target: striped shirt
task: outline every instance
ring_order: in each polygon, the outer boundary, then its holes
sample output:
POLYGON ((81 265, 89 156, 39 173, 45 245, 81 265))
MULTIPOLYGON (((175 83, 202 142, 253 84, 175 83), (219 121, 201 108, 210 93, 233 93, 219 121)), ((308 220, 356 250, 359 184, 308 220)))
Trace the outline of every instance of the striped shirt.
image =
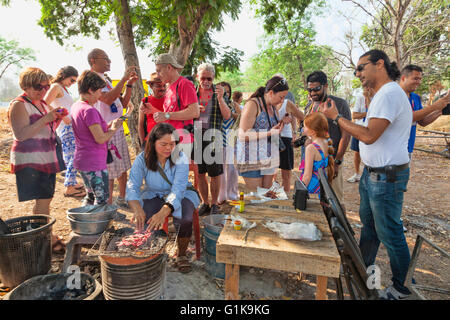
MULTIPOLYGON (((33 137, 22 141, 17 140, 13 132, 13 141, 10 155, 11 167, 11 172, 15 173, 25 168, 32 168, 39 171, 47 173, 55 173, 60 171, 56 155, 55 141, 55 137, 50 128, 51 125, 54 131, 56 128, 55 121, 46 125, 33 137)), ((26 111, 29 117, 29 124, 31 125, 44 116, 30 103, 26 101, 21 97, 18 97, 11 101, 10 108, 14 101, 20 101, 24 103, 26 111)), ((44 115, 50 110, 43 100, 42 103, 45 110, 44 115)))

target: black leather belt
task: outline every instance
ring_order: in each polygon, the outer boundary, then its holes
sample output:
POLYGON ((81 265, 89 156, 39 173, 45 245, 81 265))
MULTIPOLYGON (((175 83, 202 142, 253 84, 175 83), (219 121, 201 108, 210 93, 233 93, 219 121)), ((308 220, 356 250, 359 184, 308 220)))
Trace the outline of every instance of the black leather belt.
POLYGON ((409 167, 409 163, 408 163, 401 165, 397 165, 382 167, 378 167, 372 168, 374 167, 365 166, 367 169, 369 173, 386 173, 386 167, 394 167, 396 172, 402 171, 408 168, 409 167))

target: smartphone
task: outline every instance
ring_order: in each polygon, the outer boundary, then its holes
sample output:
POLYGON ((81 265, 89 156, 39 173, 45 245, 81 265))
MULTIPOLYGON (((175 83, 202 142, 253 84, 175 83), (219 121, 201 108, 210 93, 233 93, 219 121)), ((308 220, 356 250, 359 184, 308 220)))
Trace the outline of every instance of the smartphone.
POLYGON ((129 116, 127 115, 123 115, 118 118, 124 121, 127 120, 129 116))

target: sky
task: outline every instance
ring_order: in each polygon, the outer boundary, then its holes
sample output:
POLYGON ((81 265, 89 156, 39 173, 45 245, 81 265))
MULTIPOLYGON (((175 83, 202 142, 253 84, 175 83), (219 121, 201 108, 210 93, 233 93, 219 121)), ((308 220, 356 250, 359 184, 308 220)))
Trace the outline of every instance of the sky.
MULTIPOLYGON (((120 47, 117 41, 110 36, 107 28, 102 29, 101 39, 97 40, 90 38, 80 37, 70 42, 82 48, 77 51, 69 47, 63 47, 45 36, 43 30, 37 23, 40 17, 40 6, 37 0, 11 0, 11 7, 0 7, 0 35, 8 40, 16 39, 21 46, 34 48, 37 60, 28 64, 36 66, 53 75, 62 67, 68 65, 74 66, 80 73, 84 70, 89 68, 86 57, 91 48, 101 48, 107 52, 112 61, 109 76, 114 79, 122 78, 124 68, 124 64, 120 47)), ((254 14, 248 7, 244 7, 237 21, 232 21, 230 17, 225 17, 225 26, 223 32, 216 32, 214 38, 223 46, 230 46, 243 51, 244 55, 241 65, 241 72, 249 65, 249 59, 258 52, 258 40, 264 33, 261 22, 254 18, 254 14)), ((317 34, 317 43, 331 45, 337 48, 342 48, 340 41, 343 37, 347 25, 337 11, 339 9, 348 11, 351 6, 338 0, 328 1, 332 9, 322 17, 317 18, 313 21, 316 26, 317 34)), ((144 50, 137 48, 141 70, 143 78, 147 78, 155 69, 152 57, 148 57, 148 53, 144 50)), ((13 78, 17 77, 17 69, 15 75, 11 70, 7 75, 13 78)), ((71 91, 75 92, 75 86, 71 86, 71 91)))

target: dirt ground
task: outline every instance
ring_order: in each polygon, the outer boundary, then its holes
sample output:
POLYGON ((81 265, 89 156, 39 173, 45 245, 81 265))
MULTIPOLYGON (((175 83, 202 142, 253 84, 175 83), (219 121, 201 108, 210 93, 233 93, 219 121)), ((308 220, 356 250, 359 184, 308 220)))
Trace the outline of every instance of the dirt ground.
MULTIPOLYGON (((418 151, 414 151, 408 188, 405 198, 402 218, 407 229, 405 233, 411 254, 415 243, 417 235, 421 234, 446 251, 450 251, 449 235, 450 231, 450 199, 448 195, 450 174, 450 159, 437 155, 418 151)), ((315 276, 255 268, 241 267, 240 294, 242 299, 257 300, 264 299, 304 300, 314 299, 315 289, 315 276)), ((191 240, 189 255, 193 262, 193 270, 188 274, 180 274, 173 265, 173 258, 175 251, 173 244, 168 246, 169 261, 167 273, 165 299, 187 299, 191 300, 210 299, 224 299, 224 284, 223 280, 213 278, 206 272, 204 260, 195 261, 194 244, 191 240)), ((5 220, 32 213, 33 202, 18 202, 16 192, 15 176, 9 173, 10 169, 9 155, 12 138, 4 110, 0 110, 0 195, 2 202, 0 209, 0 217, 5 220)), ((449 261, 429 245, 423 245, 414 276, 417 283, 427 286, 444 288, 450 291, 450 272, 449 261)), ((51 213, 56 219, 53 229, 54 233, 68 240, 71 229, 66 216, 66 210, 80 206, 80 199, 63 197, 63 177, 58 173, 55 195, 51 205, 51 213)), ((359 206, 358 184, 344 182, 345 205, 347 209, 347 216, 359 240, 361 225, 358 212, 359 206)), ((382 269, 382 286, 389 286, 391 275, 388 257, 385 248, 381 245, 376 263, 382 269)), ((80 265, 83 271, 88 272, 101 281, 99 261, 85 255, 87 249, 83 249, 80 265)), ((418 138, 415 146, 430 150, 441 151, 445 150, 444 139, 418 138)), ((442 117, 431 126, 425 129, 450 132, 450 118, 442 117)), ((353 152, 348 150, 344 162, 344 180, 348 179, 353 173, 353 152)), ((51 272, 60 272, 64 255, 53 255, 51 272)), ((422 291, 423 295, 429 299, 449 299, 447 295, 422 291)), ((335 284, 330 278, 328 284, 328 299, 336 299, 335 284)), ((224 204, 222 211, 227 214, 232 207, 224 204)), ((239 178, 239 190, 246 191, 242 180, 239 178)), ((130 219, 133 213, 121 210, 130 219)), ((433 135, 418 131, 417 136, 433 135)), ((277 181, 281 181, 280 173, 277 181)))

